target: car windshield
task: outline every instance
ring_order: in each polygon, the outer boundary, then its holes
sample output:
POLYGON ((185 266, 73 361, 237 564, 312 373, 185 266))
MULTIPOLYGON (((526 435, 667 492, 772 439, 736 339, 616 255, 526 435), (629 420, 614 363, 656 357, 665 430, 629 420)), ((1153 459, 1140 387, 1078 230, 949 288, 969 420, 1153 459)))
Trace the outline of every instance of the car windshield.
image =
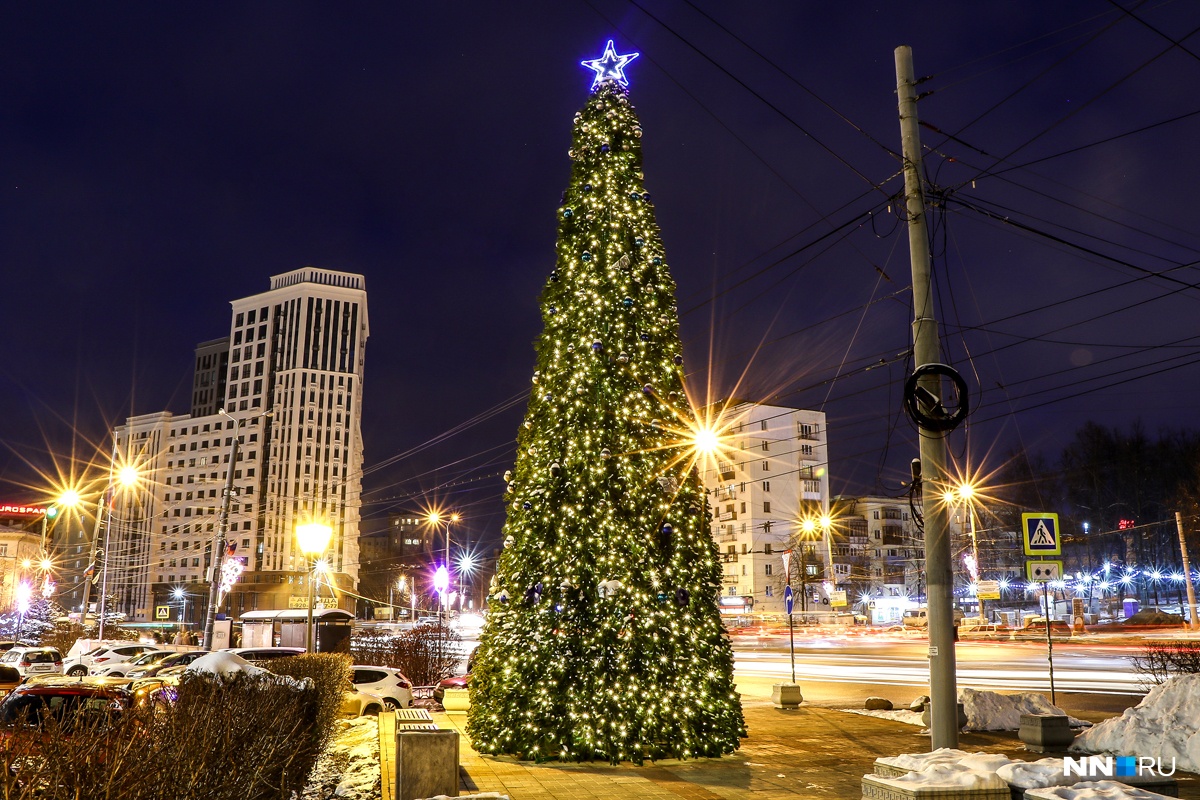
POLYGON ((52 716, 60 723, 79 721, 81 714, 86 719, 95 719, 103 716, 114 710, 113 705, 116 698, 103 695, 55 694, 40 694, 24 693, 12 697, 12 700, 0 706, 0 723, 7 725, 16 724, 24 718, 27 723, 40 726, 46 719, 52 716))

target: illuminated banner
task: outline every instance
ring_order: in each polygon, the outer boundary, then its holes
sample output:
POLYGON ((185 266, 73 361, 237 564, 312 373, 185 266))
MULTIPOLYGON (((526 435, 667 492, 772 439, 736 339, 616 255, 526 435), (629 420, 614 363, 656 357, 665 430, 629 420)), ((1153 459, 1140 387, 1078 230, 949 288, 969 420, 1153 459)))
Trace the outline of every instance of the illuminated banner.
POLYGON ((32 516, 44 516, 47 512, 46 507, 5 503, 0 505, 0 516, 7 515, 32 516))

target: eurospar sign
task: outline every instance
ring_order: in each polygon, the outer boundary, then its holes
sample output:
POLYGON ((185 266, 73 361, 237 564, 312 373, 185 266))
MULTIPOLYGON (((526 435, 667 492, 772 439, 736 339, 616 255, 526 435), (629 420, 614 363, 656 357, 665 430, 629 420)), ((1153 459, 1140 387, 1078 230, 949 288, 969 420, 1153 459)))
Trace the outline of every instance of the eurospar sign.
POLYGON ((1174 757, 1169 760, 1169 772, 1164 768, 1164 759, 1144 756, 1088 756, 1077 759, 1068 757, 1064 757, 1064 776, 1072 775, 1091 778, 1098 777, 1168 777, 1174 775, 1176 769, 1174 757))

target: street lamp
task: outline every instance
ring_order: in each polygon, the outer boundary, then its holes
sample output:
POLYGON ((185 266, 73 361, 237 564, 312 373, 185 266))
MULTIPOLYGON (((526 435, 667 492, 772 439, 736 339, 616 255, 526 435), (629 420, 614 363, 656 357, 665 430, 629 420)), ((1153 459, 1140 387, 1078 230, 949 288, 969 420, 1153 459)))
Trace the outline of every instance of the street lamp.
POLYGON ((184 631, 187 599, 186 593, 183 587, 177 587, 172 590, 172 595, 176 600, 182 603, 179 618, 179 643, 182 643, 182 635, 184 631))
POLYGON ((312 522, 296 526, 296 536, 300 550, 313 565, 309 576, 308 609, 306 636, 306 652, 310 653, 314 652, 313 639, 313 615, 315 582, 318 570, 318 559, 328 547, 332 534, 332 528, 327 524, 312 522))
MULTIPOLYGON (((447 622, 449 617, 448 590, 450 583, 450 540, 451 536, 450 529, 451 524, 459 522, 461 518, 458 513, 452 513, 447 517, 443 517, 440 511, 434 510, 429 513, 427 517, 428 523, 436 528, 444 519, 445 531, 445 559, 444 564, 446 589, 438 590, 441 594, 441 606, 447 622)), ((436 573, 441 573, 443 568, 439 568, 436 573)))

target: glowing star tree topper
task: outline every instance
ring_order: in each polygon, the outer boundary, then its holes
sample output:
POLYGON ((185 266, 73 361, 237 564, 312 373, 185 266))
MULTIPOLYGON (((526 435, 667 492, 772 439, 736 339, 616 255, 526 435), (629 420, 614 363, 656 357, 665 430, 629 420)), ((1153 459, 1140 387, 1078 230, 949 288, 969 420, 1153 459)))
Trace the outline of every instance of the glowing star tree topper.
POLYGON ((595 75, 592 85, 592 90, 605 81, 613 80, 623 86, 628 86, 628 80, 624 73, 625 66, 638 57, 641 53, 634 53, 618 55, 615 50, 614 41, 609 39, 601 58, 581 61, 581 65, 593 70, 595 75))

